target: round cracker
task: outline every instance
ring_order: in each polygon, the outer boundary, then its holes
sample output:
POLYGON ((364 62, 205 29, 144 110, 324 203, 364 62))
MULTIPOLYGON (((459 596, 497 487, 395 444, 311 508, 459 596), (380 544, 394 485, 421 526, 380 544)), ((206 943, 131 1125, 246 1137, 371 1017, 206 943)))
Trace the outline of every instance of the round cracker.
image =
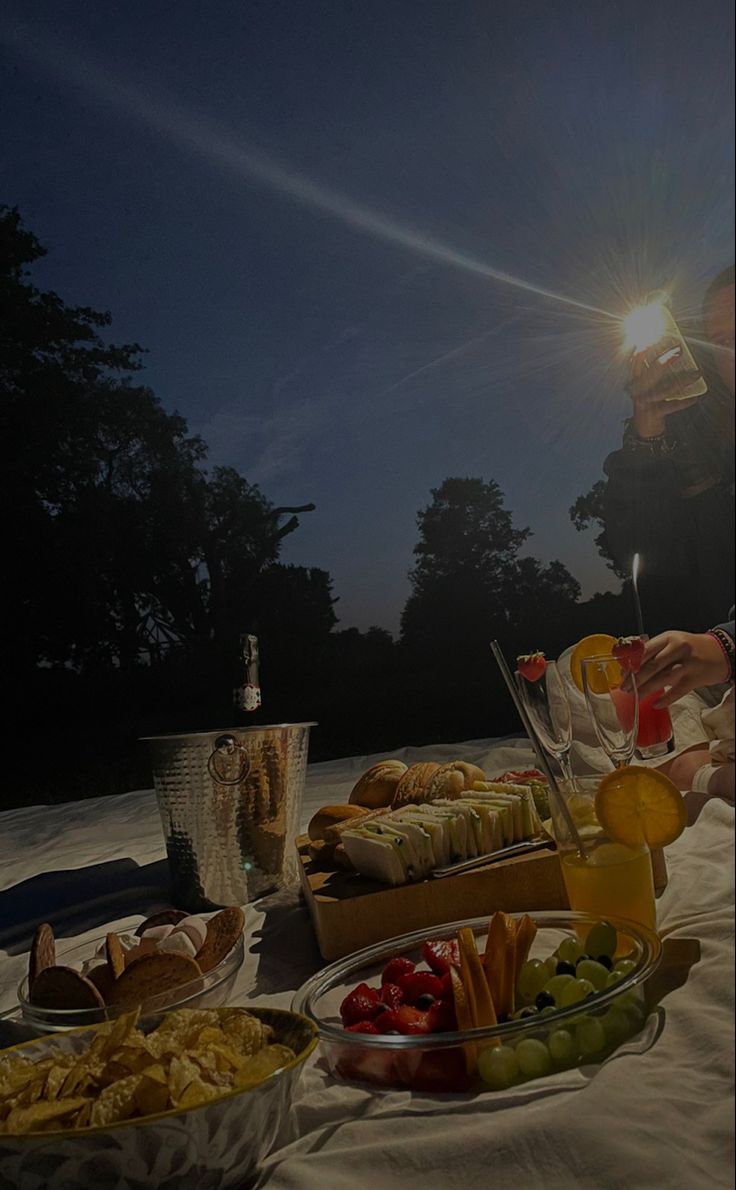
POLYGON ((115 982, 110 993, 110 1003, 117 1005, 136 1005, 190 982, 202 974, 201 968, 195 960, 182 954, 167 952, 161 952, 150 954, 145 954, 131 962, 115 982))
POLYGON ((29 962, 29 988, 42 970, 56 965, 55 941, 51 926, 47 923, 40 923, 36 929, 31 948, 29 962))
POLYGON ((141 937, 146 930, 161 925, 166 925, 168 924, 175 925, 189 915, 186 912, 175 909, 169 909, 152 915, 139 924, 135 931, 136 936, 141 937))
POLYGON ((205 941, 195 957, 203 973, 212 970, 231 950, 243 932, 245 921, 243 910, 235 905, 222 910, 208 921, 205 941))
POLYGON ((29 999, 33 1006, 54 1010, 83 1010, 104 1008, 104 1001, 95 984, 72 968, 54 965, 46 968, 36 977, 31 988, 29 999))
POLYGON ((108 1002, 114 979, 106 962, 91 969, 87 972, 86 977, 97 989, 104 1002, 108 1002))
POLYGON ((125 952, 124 957, 124 962, 126 967, 139 958, 145 955, 156 953, 158 949, 156 942, 152 939, 141 939, 140 943, 125 952))
POLYGON ((109 971, 113 979, 117 979, 122 973, 125 967, 125 956, 118 936, 114 933, 107 933, 106 938, 105 949, 106 959, 109 971))

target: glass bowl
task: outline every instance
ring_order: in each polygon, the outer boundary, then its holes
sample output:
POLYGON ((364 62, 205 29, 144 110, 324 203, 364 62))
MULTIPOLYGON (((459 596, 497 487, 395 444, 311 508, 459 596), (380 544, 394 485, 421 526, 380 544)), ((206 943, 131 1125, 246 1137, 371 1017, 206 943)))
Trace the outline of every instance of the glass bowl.
MULTIPOLYGON (((456 1093, 490 1089, 478 1073, 474 1059, 487 1048, 502 1046, 515 1050, 523 1040, 542 1042, 547 1049, 548 1069, 539 1069, 537 1076, 576 1065, 600 1062, 625 1041, 639 1033, 648 1017, 643 986, 659 964, 662 950, 658 935, 643 926, 618 918, 607 918, 618 932, 617 962, 625 956, 634 965, 620 981, 569 1007, 545 1009, 543 1013, 485 1028, 419 1035, 380 1035, 352 1033, 342 1027, 339 1010, 342 1000, 361 981, 379 988, 382 969, 391 958, 405 956, 423 968, 422 945, 426 941, 454 938, 461 927, 472 929, 481 955, 485 948, 488 917, 447 924, 396 937, 335 962, 308 980, 295 995, 291 1008, 314 1022, 319 1032, 322 1056, 329 1071, 340 1080, 366 1082, 375 1087, 456 1093), (553 1061, 548 1046, 551 1035, 563 1029, 570 1035, 574 1060, 553 1061)), ((598 919, 584 914, 561 910, 529 913, 538 929, 528 958, 548 958, 566 936, 582 940, 598 919)), ((504 1086, 523 1082, 528 1078, 519 1070, 504 1086)), ((530 1048, 540 1053, 538 1047, 525 1047, 527 1068, 530 1048)))
MULTIPOLYGON (((226 1005, 237 974, 244 960, 245 940, 243 933, 228 953, 214 968, 192 980, 166 992, 146 999, 141 1005, 141 1024, 152 1022, 165 1010, 180 1008, 214 1008, 226 1005)), ((24 976, 17 988, 21 1020, 37 1034, 43 1034, 90 1026, 115 1017, 132 1009, 130 1003, 83 1010, 42 1008, 32 1004, 28 997, 29 990, 28 977, 24 976)), ((80 970, 84 961, 90 959, 105 940, 105 936, 57 952, 58 965, 70 966, 80 970)))
MULTIPOLYGON (((121 1190, 138 1190, 142 1187, 242 1187, 275 1146, 292 1139, 291 1107, 305 1062, 318 1043, 314 1024, 291 1012, 245 1005, 249 1011, 274 1030, 274 1041, 290 1046, 296 1057, 255 1086, 233 1091, 187 1109, 180 1108, 100 1126, 65 1131, 58 1129, 20 1134, 0 1133, 0 1185, 5 1186, 42 1186, 50 1190, 66 1190, 70 1187, 114 1186, 121 1190)), ((80 1052, 94 1036, 94 1030, 79 1030, 36 1039, 0 1054, 0 1064, 16 1055, 32 1059, 42 1058, 55 1051, 80 1052)))

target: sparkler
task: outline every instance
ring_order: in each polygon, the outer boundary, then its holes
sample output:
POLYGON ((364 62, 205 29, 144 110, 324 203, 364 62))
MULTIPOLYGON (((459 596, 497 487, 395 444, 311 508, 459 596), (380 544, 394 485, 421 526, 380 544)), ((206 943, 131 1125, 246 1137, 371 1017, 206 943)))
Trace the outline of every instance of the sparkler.
POLYGON ((638 636, 645 636, 642 611, 638 587, 638 579, 641 562, 640 554, 638 552, 634 554, 632 566, 632 586, 637 627, 638 636))

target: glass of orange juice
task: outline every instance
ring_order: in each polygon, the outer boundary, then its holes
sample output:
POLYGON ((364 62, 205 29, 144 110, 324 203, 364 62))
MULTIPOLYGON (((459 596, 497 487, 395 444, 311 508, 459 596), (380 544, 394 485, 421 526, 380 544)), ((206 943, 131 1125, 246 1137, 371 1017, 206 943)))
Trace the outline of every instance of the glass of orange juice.
POLYGON ((645 840, 622 843, 610 837, 600 823, 596 811, 595 800, 599 779, 587 778, 577 780, 576 788, 564 787, 560 791, 565 800, 583 847, 584 855, 571 835, 569 827, 560 811, 553 808, 552 823, 561 863, 563 877, 571 909, 603 920, 608 916, 619 916, 642 924, 656 931, 656 913, 654 887, 650 852, 645 840))

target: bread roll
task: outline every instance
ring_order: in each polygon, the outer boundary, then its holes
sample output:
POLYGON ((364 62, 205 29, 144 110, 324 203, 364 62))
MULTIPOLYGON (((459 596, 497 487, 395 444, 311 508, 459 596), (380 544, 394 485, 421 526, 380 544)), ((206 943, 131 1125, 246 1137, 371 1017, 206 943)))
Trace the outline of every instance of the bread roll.
POLYGON ((391 805, 399 781, 408 768, 403 762, 396 760, 388 760, 374 765, 363 774, 352 791, 349 800, 351 804, 373 809, 381 808, 391 805))
POLYGON ((485 775, 480 775, 483 771, 477 766, 464 761, 456 760, 440 766, 430 779, 425 788, 423 800, 432 801, 438 798, 458 798, 464 791, 472 790, 474 781, 485 781, 485 775))
POLYGON ((350 805, 327 805, 317 811, 310 821, 307 832, 309 837, 313 842, 324 840, 326 829, 338 823, 361 816, 363 812, 359 807, 350 805))
POLYGON ((422 801, 424 790, 430 779, 440 767, 436 762, 423 762, 411 766, 403 775, 397 784, 392 804, 393 809, 411 803, 418 803, 422 801))

